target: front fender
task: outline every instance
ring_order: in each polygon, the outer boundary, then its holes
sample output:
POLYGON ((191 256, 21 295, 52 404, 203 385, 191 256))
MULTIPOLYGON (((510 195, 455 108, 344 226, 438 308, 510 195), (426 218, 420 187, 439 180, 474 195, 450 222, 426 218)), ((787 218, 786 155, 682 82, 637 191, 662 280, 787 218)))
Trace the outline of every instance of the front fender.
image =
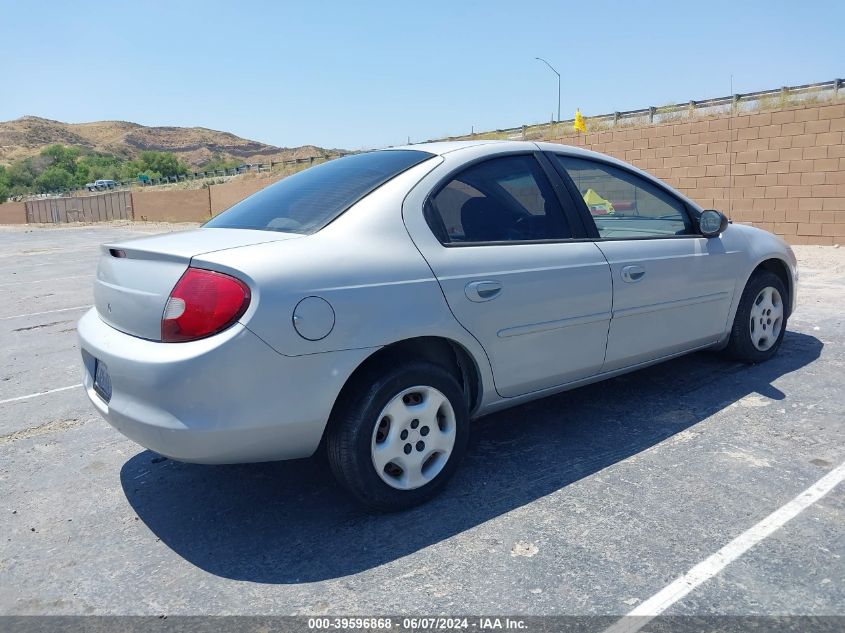
POLYGON ((729 338, 731 329, 744 289, 753 273, 765 262, 769 260, 778 260, 784 265, 787 271, 788 315, 794 311, 797 299, 798 273, 797 261, 793 251, 786 242, 779 237, 769 232, 749 225, 739 224, 731 224, 725 232, 744 241, 747 255, 740 271, 738 271, 736 289, 729 313, 727 330, 721 346, 726 345, 729 338))

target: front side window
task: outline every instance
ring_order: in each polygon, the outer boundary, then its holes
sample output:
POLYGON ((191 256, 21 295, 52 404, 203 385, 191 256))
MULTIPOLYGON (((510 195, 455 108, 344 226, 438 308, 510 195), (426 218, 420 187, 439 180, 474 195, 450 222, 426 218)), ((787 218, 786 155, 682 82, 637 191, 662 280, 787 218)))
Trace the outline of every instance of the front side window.
POLYGON ((555 158, 575 183, 593 219, 602 238, 660 237, 690 234, 694 231, 684 204, 656 185, 632 173, 605 163, 556 154, 555 158))
POLYGON ((414 150, 384 150, 338 158, 288 177, 239 202, 203 225, 210 228, 230 228, 255 229, 307 234, 315 232, 333 220, 356 202, 402 172, 432 157, 431 153, 414 150))
POLYGON ((548 179, 533 156, 518 155, 491 159, 471 166, 456 175, 430 199, 426 215, 435 234, 445 243, 474 243, 558 239, 572 237, 569 229, 548 179))

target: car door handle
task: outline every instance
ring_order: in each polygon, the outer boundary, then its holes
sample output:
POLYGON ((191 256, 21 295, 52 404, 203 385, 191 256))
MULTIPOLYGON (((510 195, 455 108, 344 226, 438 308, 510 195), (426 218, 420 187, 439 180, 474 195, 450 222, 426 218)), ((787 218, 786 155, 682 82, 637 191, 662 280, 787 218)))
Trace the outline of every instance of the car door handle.
POLYGON ((640 281, 645 275, 645 270, 642 266, 634 265, 629 265, 622 268, 621 275, 623 280, 628 283, 634 283, 640 281))
POLYGON ((483 281, 473 281, 466 285, 465 290, 466 295, 469 300, 475 302, 482 302, 491 300, 497 297, 501 292, 502 288, 501 283, 496 281, 485 280, 483 281))

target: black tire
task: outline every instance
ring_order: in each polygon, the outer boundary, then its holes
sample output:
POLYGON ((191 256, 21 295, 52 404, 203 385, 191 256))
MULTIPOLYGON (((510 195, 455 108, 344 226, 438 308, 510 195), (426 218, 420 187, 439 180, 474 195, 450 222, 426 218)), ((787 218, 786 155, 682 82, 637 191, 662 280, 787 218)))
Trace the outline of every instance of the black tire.
POLYGON ((454 473, 466 452, 469 436, 469 415, 464 394, 455 377, 443 367, 427 361, 414 361, 362 375, 345 393, 334 409, 327 431, 326 445, 329 464, 337 480, 360 501, 371 508, 383 511, 396 511, 412 507, 427 501, 439 492, 454 473), (400 490, 386 483, 376 470, 371 453, 374 433, 382 411, 393 398, 405 390, 417 386, 433 387, 449 399, 455 418, 455 436, 453 448, 445 464, 437 475, 425 485, 414 489, 400 490))
POLYGON ((780 347, 786 330, 789 308, 787 291, 780 277, 772 272, 760 271, 753 274, 746 285, 741 298, 731 331, 729 342, 726 351, 730 356, 742 362, 751 364, 766 361, 776 354, 780 347), (751 311, 760 292, 767 287, 776 288, 783 302, 783 314, 780 332, 773 345, 765 350, 761 350, 756 347, 752 339, 751 324, 751 311))

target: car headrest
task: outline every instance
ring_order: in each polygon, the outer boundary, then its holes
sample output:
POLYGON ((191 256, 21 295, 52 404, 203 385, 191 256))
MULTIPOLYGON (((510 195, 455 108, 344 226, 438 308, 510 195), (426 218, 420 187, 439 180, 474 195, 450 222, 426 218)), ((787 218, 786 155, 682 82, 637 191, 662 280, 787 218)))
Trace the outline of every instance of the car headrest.
POLYGON ((486 197, 476 197, 468 200, 461 206, 461 221, 465 238, 469 241, 500 241, 508 239, 508 233, 512 219, 505 208, 486 197))

